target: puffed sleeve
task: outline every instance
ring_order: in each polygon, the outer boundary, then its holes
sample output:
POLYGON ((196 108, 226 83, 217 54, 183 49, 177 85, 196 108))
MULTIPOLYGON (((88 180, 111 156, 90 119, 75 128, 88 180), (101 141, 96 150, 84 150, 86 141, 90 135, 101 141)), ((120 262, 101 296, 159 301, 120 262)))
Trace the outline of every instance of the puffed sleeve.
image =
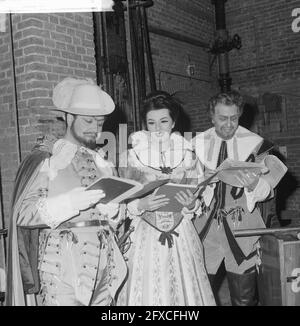
POLYGON ((52 228, 56 227, 61 223, 80 213, 79 211, 73 208, 67 194, 58 195, 52 198, 48 198, 48 192, 50 180, 48 174, 49 159, 46 159, 42 164, 39 171, 27 190, 19 209, 17 223, 20 226, 24 226, 28 227, 35 226, 46 225, 52 228))
POLYGON ((258 182, 258 183, 253 191, 248 191, 245 187, 245 193, 247 201, 247 207, 250 213, 251 212, 252 212, 254 208, 256 203, 264 200, 269 196, 271 189, 271 187, 267 181, 266 181, 262 178, 260 178, 258 182))
MULTIPOLYGON (((132 166, 130 156, 130 151, 126 151, 126 152, 121 153, 119 161, 119 166, 118 170, 120 177, 126 178, 134 180, 141 181, 142 172, 132 166)), ((127 204, 127 213, 128 217, 133 219, 133 218, 137 216, 141 216, 144 212, 143 210, 139 210, 138 207, 139 199, 134 199, 127 204)))

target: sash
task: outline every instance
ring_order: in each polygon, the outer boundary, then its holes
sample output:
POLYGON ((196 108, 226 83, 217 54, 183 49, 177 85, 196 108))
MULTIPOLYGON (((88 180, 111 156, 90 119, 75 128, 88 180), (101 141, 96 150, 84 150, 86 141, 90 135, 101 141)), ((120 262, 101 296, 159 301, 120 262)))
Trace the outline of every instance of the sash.
POLYGON ((178 212, 179 213, 169 212, 163 212, 158 211, 154 212, 146 212, 142 217, 143 220, 154 228, 161 233, 159 238, 159 242, 163 245, 165 245, 167 241, 169 249, 174 245, 173 235, 178 237, 179 235, 175 230, 181 222, 183 218, 182 214, 178 212))

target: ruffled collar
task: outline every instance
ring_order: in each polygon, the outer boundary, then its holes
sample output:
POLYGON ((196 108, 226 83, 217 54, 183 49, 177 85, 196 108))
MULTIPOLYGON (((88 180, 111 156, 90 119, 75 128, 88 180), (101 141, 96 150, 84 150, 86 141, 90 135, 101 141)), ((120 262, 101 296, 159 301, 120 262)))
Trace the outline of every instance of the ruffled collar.
POLYGON ((180 135, 176 133, 172 133, 169 138, 169 145, 167 149, 163 151, 161 149, 157 142, 153 140, 151 133, 147 131, 138 131, 132 135, 132 149, 141 165, 147 166, 152 168, 159 169, 164 171, 168 171, 168 169, 173 169, 179 166, 183 166, 187 168, 190 168, 193 162, 192 155, 192 146, 185 138, 180 135))
POLYGON ((100 149, 99 153, 82 146, 77 145, 71 142, 66 139, 58 139, 54 144, 52 148, 52 155, 49 160, 49 164, 48 165, 47 170, 50 180, 53 180, 57 175, 58 171, 64 169, 71 164, 72 161, 75 157, 77 153, 80 156, 84 155, 85 153, 92 158, 98 168, 112 168, 111 164, 106 160, 104 159, 104 155, 100 149))
MULTIPOLYGON (((263 140, 263 138, 256 134, 243 127, 239 126, 232 138, 226 141, 227 144, 228 158, 241 161, 245 161, 249 156, 255 149, 263 140)), ((217 134, 214 127, 196 136, 192 141, 197 155, 202 163, 211 169, 215 169, 217 165, 218 158, 222 140, 217 134)))
MULTIPOLYGON (((156 151, 159 149, 155 146, 151 146, 153 145, 152 138, 152 133, 151 133, 147 131, 144 130, 136 132, 135 133, 131 135, 132 143, 132 148, 137 152, 143 150, 151 150, 156 151)), ((177 133, 175 133, 175 132, 171 134, 169 138, 170 142, 170 150, 177 151, 192 150, 192 146, 190 142, 189 142, 183 137, 177 133)))

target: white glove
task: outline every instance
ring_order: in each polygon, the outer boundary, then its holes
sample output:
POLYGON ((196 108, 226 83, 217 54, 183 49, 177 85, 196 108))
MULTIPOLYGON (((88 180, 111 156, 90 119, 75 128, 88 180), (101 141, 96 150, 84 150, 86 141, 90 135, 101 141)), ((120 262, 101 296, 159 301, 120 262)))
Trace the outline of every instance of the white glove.
POLYGON ((78 187, 70 191, 66 194, 69 198, 72 208, 78 210, 84 210, 90 207, 91 207, 98 202, 103 198, 105 197, 105 193, 101 190, 86 190, 82 187, 78 187))
POLYGON ((82 187, 78 187, 80 188, 75 188, 68 192, 51 198, 45 198, 41 199, 38 203, 38 210, 40 214, 42 220, 48 225, 53 228, 57 226, 61 223, 79 214, 79 212, 93 206, 101 199, 105 197, 104 191, 100 190, 86 190, 82 187))
POLYGON ((120 206, 120 204, 110 202, 112 203, 102 204, 100 203, 96 206, 102 215, 103 215, 109 219, 114 219, 112 218, 117 217, 116 215, 118 214, 120 206))

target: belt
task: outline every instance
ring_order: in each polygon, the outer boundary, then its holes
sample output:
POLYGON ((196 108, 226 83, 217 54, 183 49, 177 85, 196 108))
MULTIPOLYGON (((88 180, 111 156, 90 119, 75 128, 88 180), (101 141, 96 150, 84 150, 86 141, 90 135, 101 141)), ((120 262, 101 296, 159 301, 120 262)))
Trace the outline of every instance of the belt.
POLYGON ((107 226, 109 225, 108 221, 100 220, 89 220, 87 221, 69 222, 65 222, 61 224, 56 228, 59 229, 67 229, 71 228, 88 227, 107 226))

